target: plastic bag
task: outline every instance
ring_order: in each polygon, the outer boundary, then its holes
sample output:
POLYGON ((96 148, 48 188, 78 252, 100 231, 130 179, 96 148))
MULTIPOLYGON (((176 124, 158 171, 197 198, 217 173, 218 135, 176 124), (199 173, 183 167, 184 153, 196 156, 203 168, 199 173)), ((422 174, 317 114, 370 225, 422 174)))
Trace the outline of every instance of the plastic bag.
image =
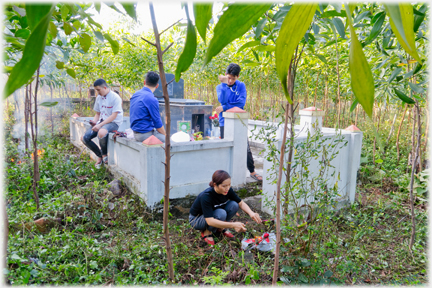
POLYGON ((126 136, 127 134, 127 139, 131 139, 134 138, 134 134, 132 129, 130 128, 129 128, 125 130, 126 136))
POLYGON ((242 247, 241 245, 242 250, 246 250, 257 249, 260 251, 269 251, 274 252, 274 251, 276 247, 276 237, 275 233, 269 233, 265 232, 262 236, 256 236, 255 238, 249 239, 243 239, 241 243, 242 247))
POLYGON ((171 136, 171 141, 174 143, 187 142, 191 142, 189 134, 186 133, 182 131, 180 131, 175 133, 171 136))

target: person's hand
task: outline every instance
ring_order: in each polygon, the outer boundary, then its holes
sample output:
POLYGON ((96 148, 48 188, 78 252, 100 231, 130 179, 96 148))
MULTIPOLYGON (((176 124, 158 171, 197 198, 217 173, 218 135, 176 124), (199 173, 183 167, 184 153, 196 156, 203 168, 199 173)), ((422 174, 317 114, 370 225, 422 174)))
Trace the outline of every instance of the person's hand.
POLYGON ((218 106, 216 109, 216 113, 218 114, 223 111, 223 107, 222 106, 218 106))
POLYGON ((253 220, 257 223, 259 224, 263 222, 262 221, 258 213, 252 213, 250 216, 252 220, 253 220))
POLYGON ((98 131, 100 130, 101 126, 102 125, 98 124, 94 126, 93 125, 92 130, 97 132, 98 131))
POLYGON ((220 75, 218 76, 221 83, 225 83, 228 84, 228 76, 224 75, 220 75))
POLYGON ((89 123, 92 127, 96 125, 96 122, 92 121, 94 120, 89 120, 89 123))
POLYGON ((236 232, 245 232, 246 230, 245 224, 241 222, 235 222, 233 223, 234 225, 233 229, 234 228, 236 232))

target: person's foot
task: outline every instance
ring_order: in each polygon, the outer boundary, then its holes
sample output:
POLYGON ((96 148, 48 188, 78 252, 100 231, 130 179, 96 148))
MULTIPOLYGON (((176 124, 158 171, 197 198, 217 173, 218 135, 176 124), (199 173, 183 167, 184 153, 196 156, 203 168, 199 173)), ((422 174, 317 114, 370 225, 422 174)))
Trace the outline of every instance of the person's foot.
POLYGON ((250 172, 250 177, 258 181, 262 181, 262 176, 261 176, 255 172, 251 173, 250 172))
POLYGON ((206 230, 207 231, 201 232, 201 238, 208 244, 212 246, 215 245, 214 238, 213 240, 212 233, 210 231, 206 230))
POLYGON ((95 167, 96 169, 100 169, 101 166, 103 162, 103 159, 102 158, 98 158, 97 163, 96 161, 95 167))
POLYGON ((230 232, 226 229, 219 228, 218 231, 219 232, 223 235, 228 238, 234 238, 235 236, 230 232))
POLYGON ((103 163, 107 165, 108 163, 108 156, 103 156, 103 163))

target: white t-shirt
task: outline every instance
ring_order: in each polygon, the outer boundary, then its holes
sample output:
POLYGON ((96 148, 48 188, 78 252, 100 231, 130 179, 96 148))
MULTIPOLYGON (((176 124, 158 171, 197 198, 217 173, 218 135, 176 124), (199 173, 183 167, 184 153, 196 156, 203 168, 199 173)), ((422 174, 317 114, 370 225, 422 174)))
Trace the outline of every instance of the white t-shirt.
POLYGON ((123 117, 122 100, 119 95, 112 91, 111 91, 105 96, 98 95, 95 102, 94 109, 96 112, 100 112, 100 116, 98 124, 105 120, 115 112, 118 112, 117 116, 112 122, 117 124, 119 127, 123 121, 123 117))

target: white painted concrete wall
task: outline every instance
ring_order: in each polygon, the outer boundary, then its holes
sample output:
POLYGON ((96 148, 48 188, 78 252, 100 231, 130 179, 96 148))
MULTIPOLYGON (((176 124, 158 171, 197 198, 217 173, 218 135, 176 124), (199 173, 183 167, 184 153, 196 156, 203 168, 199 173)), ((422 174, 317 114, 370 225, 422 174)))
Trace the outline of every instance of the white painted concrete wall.
MULTIPOLYGON (((238 187, 246 184, 246 162, 248 113, 224 113, 226 121, 225 128, 225 139, 207 140, 172 144, 171 149, 171 164, 170 199, 180 198, 190 195, 197 195, 207 188, 213 174, 217 169, 225 170, 232 176, 232 187, 238 187)), ((148 146, 134 140, 125 138, 117 138, 115 144, 110 133, 108 145, 109 168, 116 178, 121 178, 131 190, 145 200, 149 207, 162 200, 164 193, 164 171, 165 153, 160 145, 148 146)), ((94 160, 96 156, 82 144, 80 139, 90 127, 90 123, 83 121, 92 119, 92 117, 81 117, 77 118, 70 118, 70 129, 71 141, 75 146, 87 149, 94 160)), ((129 127, 129 118, 124 116, 124 121, 118 131, 123 131, 129 127)), ((98 144, 97 136, 94 140, 98 144)))

